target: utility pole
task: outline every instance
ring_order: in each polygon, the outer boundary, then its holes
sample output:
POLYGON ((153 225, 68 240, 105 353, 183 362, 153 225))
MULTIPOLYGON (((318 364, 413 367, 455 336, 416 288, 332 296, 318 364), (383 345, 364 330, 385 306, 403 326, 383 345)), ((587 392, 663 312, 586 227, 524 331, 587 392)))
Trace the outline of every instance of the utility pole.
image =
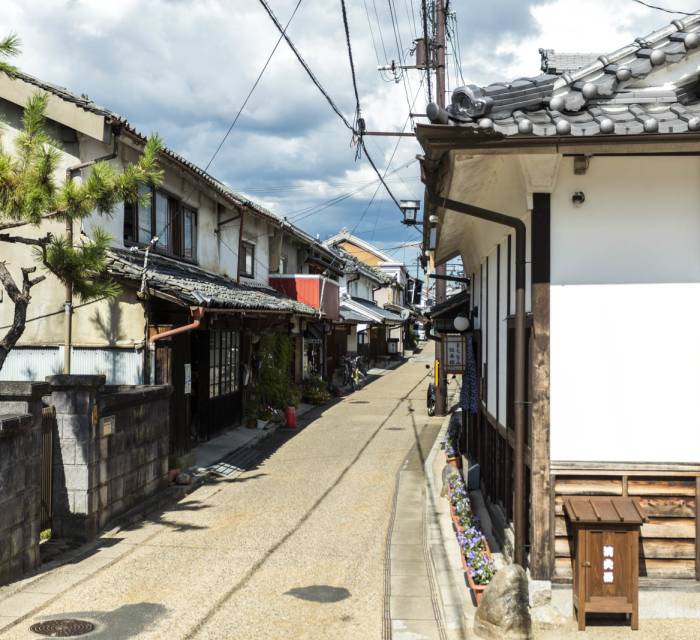
MULTIPOLYGON (((445 93, 446 29, 445 0, 435 0, 435 40, 433 56, 436 74, 436 101, 439 107, 445 109, 445 93)), ((444 368, 443 343, 436 343, 436 349, 438 392, 436 396, 436 415, 445 416, 447 411, 447 376, 444 368)), ((437 305, 446 300, 446 280, 440 276, 446 276, 446 264, 442 263, 435 268, 436 279, 435 288, 437 305)))

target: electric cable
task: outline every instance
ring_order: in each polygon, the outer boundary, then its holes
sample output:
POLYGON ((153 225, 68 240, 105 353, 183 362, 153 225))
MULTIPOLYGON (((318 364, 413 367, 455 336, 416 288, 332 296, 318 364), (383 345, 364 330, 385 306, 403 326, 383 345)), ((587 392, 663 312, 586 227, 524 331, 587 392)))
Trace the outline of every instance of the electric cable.
MULTIPOLYGON (((304 69, 333 110, 349 130, 353 133, 353 137, 357 137, 358 133, 353 126, 344 115, 313 73, 281 25, 269 6, 267 0, 259 0, 259 1, 293 52, 304 69)), ((390 189, 367 150, 367 148, 361 135, 356 143, 362 148, 368 161, 379 178, 387 192, 400 211, 400 204, 390 189)), ((349 54, 352 55, 350 50, 349 54)))
MULTIPOLYGON (((291 15, 284 28, 280 27, 281 34, 265 62, 250 90, 228 129, 207 164, 203 171, 206 173, 222 148, 239 119, 242 112, 249 101, 262 78, 293 19, 295 16, 303 0, 298 0, 291 15)), ((160 238, 179 217, 184 207, 179 207, 175 216, 171 216, 160 232, 156 234, 156 238, 160 238)), ((195 187, 193 185, 189 192, 183 197, 182 202, 184 204, 194 191, 195 187)))
POLYGON ((642 0, 631 0, 634 2, 647 8, 657 10, 665 13, 672 14, 677 14, 689 16, 694 16, 699 15, 699 12, 688 12, 679 10, 675 10, 651 4, 642 0))

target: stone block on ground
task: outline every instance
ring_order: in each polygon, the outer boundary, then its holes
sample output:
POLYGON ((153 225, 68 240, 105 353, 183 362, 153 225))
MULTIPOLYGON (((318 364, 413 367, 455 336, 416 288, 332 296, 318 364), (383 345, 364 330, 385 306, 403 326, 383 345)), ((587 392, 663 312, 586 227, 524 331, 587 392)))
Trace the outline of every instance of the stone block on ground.
POLYGON ((446 464, 443 468, 442 475, 442 485, 441 496, 447 496, 447 488, 450 478, 456 475, 459 475, 459 470, 455 466, 450 464, 446 464))
POLYGON ((513 564, 499 570, 484 593, 475 615, 474 622, 474 632, 478 637, 490 640, 530 640, 532 636, 532 625, 529 608, 529 599, 528 580, 525 572, 521 566, 513 564))

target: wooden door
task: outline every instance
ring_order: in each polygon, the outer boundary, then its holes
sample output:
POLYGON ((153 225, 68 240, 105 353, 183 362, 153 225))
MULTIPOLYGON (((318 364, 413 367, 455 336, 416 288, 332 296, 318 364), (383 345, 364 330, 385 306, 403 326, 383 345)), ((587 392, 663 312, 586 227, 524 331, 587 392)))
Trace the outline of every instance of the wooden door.
POLYGON ((587 600, 590 602, 596 599, 615 600, 622 598, 631 600, 632 569, 633 565, 630 546, 628 542, 628 531, 615 531, 608 529, 586 531, 586 555, 584 564, 587 600))

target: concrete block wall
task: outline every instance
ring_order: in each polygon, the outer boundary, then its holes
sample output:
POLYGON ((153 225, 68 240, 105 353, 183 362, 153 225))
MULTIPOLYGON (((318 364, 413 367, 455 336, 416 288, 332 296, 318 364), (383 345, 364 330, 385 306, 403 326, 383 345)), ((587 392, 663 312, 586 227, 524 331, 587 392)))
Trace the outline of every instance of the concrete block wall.
POLYGON ((97 489, 100 508, 98 517, 100 528, 110 519, 132 507, 140 500, 167 486, 170 424, 170 398, 171 388, 167 386, 140 386, 136 387, 106 387, 98 396, 98 410, 103 426, 98 430, 97 443, 100 465, 99 482, 97 489), (105 429, 112 430, 111 434, 104 434, 105 429), (109 428, 104 422, 113 424, 109 428))
POLYGON ((105 376, 75 375, 56 375, 47 377, 51 390, 50 404, 55 408, 58 437, 54 439, 53 462, 53 517, 52 528, 55 536, 89 539, 95 536, 98 530, 98 506, 96 488, 99 481, 99 454, 96 445, 97 424, 97 395, 105 380, 105 376))
POLYGON ((42 396, 49 392, 46 383, 20 382, 0 382, 0 585, 6 584, 38 566, 39 562, 40 490, 42 414, 42 396))
POLYGON ((51 402, 56 410, 58 437, 54 444, 54 530, 57 535, 87 539, 94 538, 109 520, 122 513, 167 484, 169 441, 169 396, 172 389, 168 386, 104 387, 105 376, 60 375, 47 378, 51 388, 51 402))

